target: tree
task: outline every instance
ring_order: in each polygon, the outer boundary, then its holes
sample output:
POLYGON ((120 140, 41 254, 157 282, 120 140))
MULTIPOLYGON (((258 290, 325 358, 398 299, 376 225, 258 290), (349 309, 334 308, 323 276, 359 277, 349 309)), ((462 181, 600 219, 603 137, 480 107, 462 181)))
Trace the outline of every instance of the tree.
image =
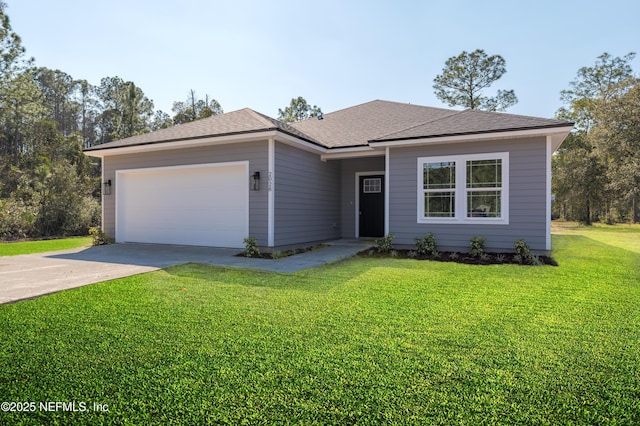
POLYGON ((12 29, 8 15, 4 12, 7 6, 5 2, 0 0, 0 78, 4 79, 15 72, 20 64, 20 59, 23 55, 25 51, 24 47, 21 44, 21 39, 12 29))
POLYGON ((81 111, 81 105, 75 100, 75 94, 79 87, 79 83, 69 75, 59 70, 53 70, 43 67, 35 69, 34 79, 43 95, 43 104, 47 110, 47 118, 52 121, 58 123, 59 129, 62 134, 67 136, 79 130, 79 122, 81 111))
POLYGON ((6 4, 0 0, 0 155, 0 169, 11 163, 17 165, 22 144, 21 131, 26 123, 22 114, 36 112, 33 103, 36 96, 34 87, 29 78, 22 75, 27 64, 22 60, 25 50, 21 43, 21 39, 12 29, 9 17, 5 12, 6 4))
POLYGON ((80 106, 79 127, 84 148, 91 147, 97 143, 97 121, 100 114, 99 105, 99 100, 96 93, 96 88, 85 80, 77 80, 78 89, 76 93, 76 101, 80 106))
POLYGON ((503 111, 518 102, 517 98, 513 90, 498 90, 495 97, 487 97, 482 91, 502 77, 506 70, 506 61, 499 55, 487 56, 484 50, 478 49, 470 53, 463 51, 460 55, 447 59, 441 74, 437 75, 434 80, 435 95, 449 106, 461 106, 471 109, 479 109, 491 111, 503 111))
POLYGON ((316 117, 322 113, 321 108, 315 105, 310 106, 304 98, 300 96, 300 97, 291 99, 290 105, 283 110, 281 109, 278 110, 278 119, 283 122, 288 123, 298 122, 309 118, 316 117))
POLYGON ((188 99, 184 102, 173 102, 172 111, 174 112, 173 123, 176 125, 182 124, 215 115, 219 115, 223 113, 223 110, 220 104, 214 99, 209 100, 209 96, 206 94, 204 100, 198 98, 194 90, 191 88, 188 99))
POLYGON ((559 109, 557 115, 561 118, 573 121, 577 129, 588 133, 594 124, 594 115, 599 101, 607 101, 619 91, 624 91, 625 82, 629 82, 632 75, 631 61, 635 58, 635 53, 631 52, 621 58, 612 56, 606 52, 597 58, 593 67, 583 67, 578 70, 576 79, 569 83, 570 88, 561 92, 561 99, 565 105, 559 109))
POLYGON ((640 197, 640 81, 633 77, 622 83, 627 90, 613 97, 601 100, 593 116, 598 124, 589 135, 590 140, 607 166, 606 173, 608 183, 607 188, 617 199, 632 205, 632 219, 635 224, 640 220, 638 201, 640 197))
POLYGON ((150 131, 153 109, 153 102, 146 97, 141 89, 132 82, 126 82, 118 77, 106 77, 101 80, 101 85, 95 90, 102 105, 102 111, 97 121, 98 131, 101 143, 107 142, 132 136, 150 131))
POLYGON ((161 110, 157 110, 154 114, 153 120, 151 124, 151 130, 153 131, 171 127, 173 126, 173 121, 168 114, 161 110))
MULTIPOLYGON (((559 205, 566 206, 562 212, 565 219, 578 219, 588 224, 599 215, 610 221, 615 220, 612 215, 612 206, 621 202, 629 204, 631 200, 624 202, 621 191, 614 191, 612 186, 617 180, 612 168, 617 166, 606 152, 611 148, 604 137, 593 137, 592 132, 599 127, 599 120, 604 117, 598 110, 606 107, 613 100, 627 92, 633 83, 632 70, 629 64, 636 54, 630 53, 621 58, 604 53, 598 57, 594 66, 580 68, 575 79, 569 84, 570 88, 561 92, 561 98, 566 104, 558 110, 557 117, 575 122, 575 129, 558 151, 554 159, 554 193, 559 205)), ((623 211, 627 207, 621 206, 623 211)))

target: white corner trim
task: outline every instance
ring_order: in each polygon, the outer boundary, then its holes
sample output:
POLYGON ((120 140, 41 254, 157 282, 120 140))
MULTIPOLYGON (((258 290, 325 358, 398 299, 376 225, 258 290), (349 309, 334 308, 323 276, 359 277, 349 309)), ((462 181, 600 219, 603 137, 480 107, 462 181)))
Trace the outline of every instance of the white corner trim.
MULTIPOLYGON (((104 157, 100 158, 101 164, 101 180, 100 184, 101 190, 101 228, 102 232, 105 232, 105 196, 104 192, 105 172, 105 161, 104 157)), ((112 190, 111 194, 114 194, 115 186, 115 179, 114 179, 112 190)), ((115 216, 114 219, 115 221, 115 216)))
MULTIPOLYGON (((354 213, 355 217, 355 233, 354 231, 355 238, 359 238, 359 231, 360 193, 360 186, 359 184, 361 175, 362 176, 381 175, 385 176, 385 189, 387 177, 385 171, 368 171, 364 172, 355 172, 355 209, 354 213)), ((386 225, 386 217, 385 219, 385 227, 386 225)), ((385 201, 386 204, 386 198, 385 201)))
POLYGON ((384 235, 388 235, 390 231, 389 221, 390 201, 390 166, 389 168, 390 160, 390 148, 387 146, 385 149, 385 196, 384 227, 384 235))
POLYGON ((274 196, 275 186, 275 139, 272 137, 268 139, 268 169, 267 174, 268 206, 268 218, 267 245, 272 248, 275 244, 275 206, 274 202, 275 198, 274 196))
POLYGON ((546 199, 546 240, 545 247, 547 251, 551 251, 551 224, 552 196, 552 155, 554 151, 552 136, 547 136, 546 141, 546 189, 545 193, 546 199))

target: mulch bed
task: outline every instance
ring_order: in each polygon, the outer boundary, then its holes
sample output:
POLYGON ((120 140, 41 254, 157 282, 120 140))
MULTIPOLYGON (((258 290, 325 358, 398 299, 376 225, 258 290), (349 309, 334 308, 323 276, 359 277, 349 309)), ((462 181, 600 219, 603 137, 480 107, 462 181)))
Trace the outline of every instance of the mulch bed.
MULTIPOLYGON (((514 253, 487 253, 481 257, 472 257, 467 253, 443 251, 436 256, 426 256, 417 254, 416 250, 401 249, 395 250, 391 253, 381 253, 374 249, 369 249, 358 253, 359 256, 368 257, 377 257, 386 258, 391 257, 404 259, 427 260, 443 262, 450 262, 475 265, 511 264, 524 265, 533 265, 530 261, 524 260, 520 262, 514 253)), ((558 264, 552 257, 544 256, 537 256, 541 265, 558 266, 558 264)))
MULTIPOLYGON (((252 258, 261 259, 269 259, 273 260, 275 259, 279 259, 303 253, 323 248, 328 246, 325 244, 322 244, 314 246, 287 250, 285 251, 265 252, 261 252, 259 256, 255 256, 252 258)), ((235 255, 237 257, 247 257, 244 252, 242 252, 235 255)))

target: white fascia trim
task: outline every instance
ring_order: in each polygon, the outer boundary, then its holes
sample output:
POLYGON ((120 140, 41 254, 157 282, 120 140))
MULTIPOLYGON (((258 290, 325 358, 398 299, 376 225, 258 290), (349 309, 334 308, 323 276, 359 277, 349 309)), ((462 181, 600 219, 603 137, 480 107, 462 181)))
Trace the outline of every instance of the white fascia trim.
POLYGON ((281 132, 277 132, 275 135, 278 141, 310 152, 323 154, 328 152, 328 149, 320 146, 300 139, 294 136, 281 132))
MULTIPOLYGON (((356 172, 355 175, 355 233, 354 231, 355 238, 359 238, 359 227, 360 219, 359 221, 360 211, 360 177, 362 176, 381 175, 385 176, 385 189, 387 177, 385 171, 367 171, 365 172, 356 172)), ((386 198, 385 201, 386 204, 386 198)))
POLYGON ((397 147, 419 145, 472 142, 476 141, 505 139, 522 138, 540 136, 549 136, 556 135, 558 141, 557 146, 569 133, 573 127, 568 125, 567 127, 551 128, 536 129, 501 132, 448 136, 389 141, 369 142, 372 147, 397 147))
POLYGON ((267 174, 268 194, 268 218, 267 241, 267 245, 270 247, 274 247, 275 237, 275 206, 274 202, 275 198, 274 194, 275 186, 275 140, 272 136, 268 141, 268 170, 267 174))
POLYGON ((547 251, 551 251, 551 221, 552 199, 552 157, 554 150, 552 137, 547 135, 546 146, 546 189, 545 193, 546 199, 546 238, 545 247, 547 251))
POLYGON ((97 150, 85 151, 85 155, 96 157, 146 152, 189 148, 205 146, 212 146, 236 143, 260 141, 269 138, 276 138, 280 141, 287 144, 296 146, 302 149, 321 154, 327 153, 328 149, 305 141, 277 130, 266 131, 251 133, 247 133, 232 135, 207 137, 190 140, 183 140, 168 142, 158 142, 132 146, 127 146, 116 148, 109 148, 102 150, 97 150))
POLYGON ((264 140, 269 137, 275 136, 276 131, 269 131, 267 132, 262 132, 223 136, 208 137, 199 139, 168 142, 159 142, 133 146, 129 146, 84 152, 85 155, 96 157, 102 157, 114 155, 129 154, 154 151, 158 151, 206 146, 211 146, 264 140))
POLYGON ((384 155, 384 152, 380 150, 376 150, 370 147, 360 147, 356 148, 333 149, 329 153, 321 155, 321 161, 355 158, 372 157, 380 157, 384 155))

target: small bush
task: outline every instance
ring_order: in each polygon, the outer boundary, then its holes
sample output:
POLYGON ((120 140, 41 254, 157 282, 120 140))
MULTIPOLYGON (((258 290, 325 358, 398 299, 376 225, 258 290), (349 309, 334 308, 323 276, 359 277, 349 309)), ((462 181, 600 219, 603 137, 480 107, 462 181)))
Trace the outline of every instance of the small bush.
POLYGON ((454 261, 458 259, 459 258, 459 254, 456 252, 451 252, 449 255, 449 259, 454 261))
POLYGON ((245 245, 245 249, 244 252, 245 256, 249 258, 258 257, 260 256, 260 251, 258 247, 256 238, 254 237, 248 237, 243 239, 243 241, 245 245))
POLYGON ((113 239, 108 237, 99 227, 89 227, 89 235, 92 239, 92 245, 94 246, 105 245, 113 243, 113 239))
POLYGON ((390 253, 393 249, 393 245, 392 241, 394 237, 394 234, 390 233, 380 238, 375 240, 376 248, 376 250, 380 253, 390 253))
POLYGON ((536 255, 532 255, 529 260, 530 264, 533 266, 540 266, 544 264, 544 262, 536 255))
POLYGON ((407 253, 407 257, 411 259, 415 259, 417 256, 417 252, 413 250, 412 250, 407 253))
POLYGON ((470 239, 470 248, 469 255, 472 257, 478 257, 482 256, 485 252, 486 242, 486 238, 482 237, 475 236, 470 239))
POLYGON ((529 247, 523 239, 520 239, 515 242, 513 246, 516 252, 516 254, 520 255, 523 259, 528 259, 532 256, 531 251, 529 247))
POLYGON ((279 259, 285 256, 284 255, 281 251, 272 251, 271 254, 271 258, 275 260, 279 259))
POLYGON ((437 252, 435 235, 430 232, 422 238, 415 238, 415 242, 416 248, 417 253, 424 256, 432 256, 437 252))

